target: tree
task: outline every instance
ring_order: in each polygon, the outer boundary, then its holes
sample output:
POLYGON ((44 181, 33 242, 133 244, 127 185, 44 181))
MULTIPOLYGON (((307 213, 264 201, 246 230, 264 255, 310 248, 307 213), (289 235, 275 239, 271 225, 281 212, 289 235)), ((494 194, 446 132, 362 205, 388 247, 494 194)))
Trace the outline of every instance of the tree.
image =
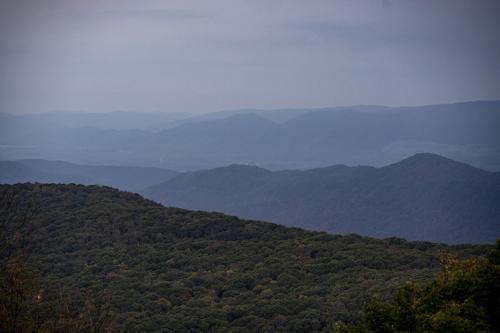
POLYGON ((18 198, 14 192, 8 192, 3 195, 0 203, 0 333, 48 332, 52 333, 63 332, 90 332, 94 333, 105 332, 113 326, 110 314, 110 303, 108 298, 97 298, 90 295, 75 298, 62 292, 58 297, 47 297, 42 292, 36 275, 29 265, 29 255, 22 246, 30 236, 19 231, 32 221, 31 220, 36 213, 35 206, 31 198, 18 198), (71 299, 83 299, 82 303, 71 299))
POLYGON ((400 289, 392 303, 385 303, 376 298, 366 307, 364 316, 355 330, 366 332, 447 332, 453 333, 478 332, 500 332, 500 240, 498 240, 495 250, 487 257, 476 258, 459 261, 451 257, 445 257, 443 264, 443 269, 434 282, 422 287, 415 284, 409 284, 400 289))

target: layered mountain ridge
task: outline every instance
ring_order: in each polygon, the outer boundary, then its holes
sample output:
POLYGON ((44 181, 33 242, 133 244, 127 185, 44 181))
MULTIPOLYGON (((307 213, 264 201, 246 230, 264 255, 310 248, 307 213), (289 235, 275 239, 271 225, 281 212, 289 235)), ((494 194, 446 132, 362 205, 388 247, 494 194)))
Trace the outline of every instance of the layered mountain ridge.
POLYGON ((170 180, 142 191, 145 196, 166 204, 185 208, 222 212, 248 218, 271 221, 288 225, 337 233, 348 233, 353 232, 378 237, 396 236, 411 239, 458 243, 469 242, 473 243, 492 242, 500 235, 500 184, 498 174, 489 172, 433 154, 422 153, 385 167, 377 168, 364 166, 350 167, 343 165, 300 171, 271 171, 254 166, 232 165, 227 167, 182 174, 170 180))
POLYGON ((11 160, 32 158, 67 161, 81 164, 102 165, 122 165, 163 167, 180 171, 196 170, 224 166, 235 163, 244 164, 257 164, 273 170, 314 168, 337 164, 384 166, 412 154, 424 151, 438 154, 492 171, 500 171, 500 101, 477 101, 463 103, 409 107, 370 107, 358 106, 316 109, 268 110, 245 110, 221 112, 167 122, 165 114, 146 114, 142 123, 139 113, 111 113, 103 115, 92 114, 87 117, 76 113, 73 120, 70 113, 61 114, 13 116, 0 114, 0 159, 11 160))
POLYGON ((75 183, 91 185, 94 184, 109 186, 131 191, 138 191, 176 176, 178 173, 174 171, 160 168, 137 167, 103 166, 79 165, 62 161, 52 161, 34 159, 30 160, 6 161, 0 161, 0 183, 8 184, 28 182, 51 183, 75 183))

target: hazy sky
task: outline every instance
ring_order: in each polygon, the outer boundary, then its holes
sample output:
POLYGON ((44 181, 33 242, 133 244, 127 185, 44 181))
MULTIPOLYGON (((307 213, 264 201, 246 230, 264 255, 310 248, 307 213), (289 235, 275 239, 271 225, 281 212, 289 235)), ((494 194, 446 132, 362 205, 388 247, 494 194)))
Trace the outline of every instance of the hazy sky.
POLYGON ((104 111, 120 110, 177 112, 181 111, 204 112, 238 108, 316 107, 359 104, 412 105, 483 99, 500 99, 500 0, 344 0, 282 1, 278 0, 176 1, 141 0, 0 0, 0 112, 43 112, 55 110, 104 111))

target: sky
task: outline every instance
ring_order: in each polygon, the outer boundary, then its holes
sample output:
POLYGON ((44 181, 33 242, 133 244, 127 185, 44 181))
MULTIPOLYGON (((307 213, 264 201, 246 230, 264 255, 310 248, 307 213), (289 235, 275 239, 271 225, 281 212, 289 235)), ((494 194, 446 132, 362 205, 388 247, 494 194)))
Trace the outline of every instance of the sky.
POLYGON ((0 112, 19 113, 36 113, 62 110, 95 112, 124 111, 186 112, 199 113, 242 108, 302 108, 365 104, 378 105, 418 105, 476 100, 500 99, 500 1, 496 0, 266 0, 189 1, 129 0, 0 0, 0 112))

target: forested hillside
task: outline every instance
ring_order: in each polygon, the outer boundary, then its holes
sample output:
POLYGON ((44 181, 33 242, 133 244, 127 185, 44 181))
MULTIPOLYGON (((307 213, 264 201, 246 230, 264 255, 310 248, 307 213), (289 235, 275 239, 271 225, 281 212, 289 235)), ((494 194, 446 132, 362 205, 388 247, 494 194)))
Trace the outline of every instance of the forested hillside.
POLYGON ((341 165, 302 171, 271 171, 253 166, 233 165, 228 167, 183 174, 143 192, 146 196, 165 204, 185 208, 224 212, 242 217, 269 221, 316 230, 321 230, 336 233, 356 233, 377 237, 387 237, 396 236, 411 239, 455 243, 493 243, 500 234, 500 174, 488 172, 434 154, 418 154, 400 162, 380 168, 362 166, 352 167, 341 165))
POLYGON ((495 249, 486 257, 457 260, 451 257, 444 261, 443 268, 434 281, 426 285, 421 285, 409 283, 399 289, 393 301, 386 303, 375 297, 365 308, 363 317, 354 327, 339 326, 341 332, 373 333, 404 332, 427 333, 492 332, 500 332, 500 240, 499 240, 495 249))
POLYGON ((81 308, 108 309, 106 324, 112 332, 219 331, 279 331, 294 332, 331 330, 336 321, 352 322, 359 318, 363 306, 371 296, 377 294, 383 299, 389 299, 396 288, 407 281, 429 282, 439 269, 439 257, 446 253, 463 257, 486 254, 491 246, 450 246, 425 242, 410 242, 397 238, 381 240, 353 235, 342 236, 285 227, 270 223, 247 221, 221 214, 189 211, 176 208, 167 208, 134 194, 105 187, 73 185, 18 184, 0 186, 0 203, 1 233, 9 248, 2 247, 2 262, 17 257, 31 269, 39 284, 35 298, 39 307, 63 300, 71 306, 63 307, 76 316, 81 308))

